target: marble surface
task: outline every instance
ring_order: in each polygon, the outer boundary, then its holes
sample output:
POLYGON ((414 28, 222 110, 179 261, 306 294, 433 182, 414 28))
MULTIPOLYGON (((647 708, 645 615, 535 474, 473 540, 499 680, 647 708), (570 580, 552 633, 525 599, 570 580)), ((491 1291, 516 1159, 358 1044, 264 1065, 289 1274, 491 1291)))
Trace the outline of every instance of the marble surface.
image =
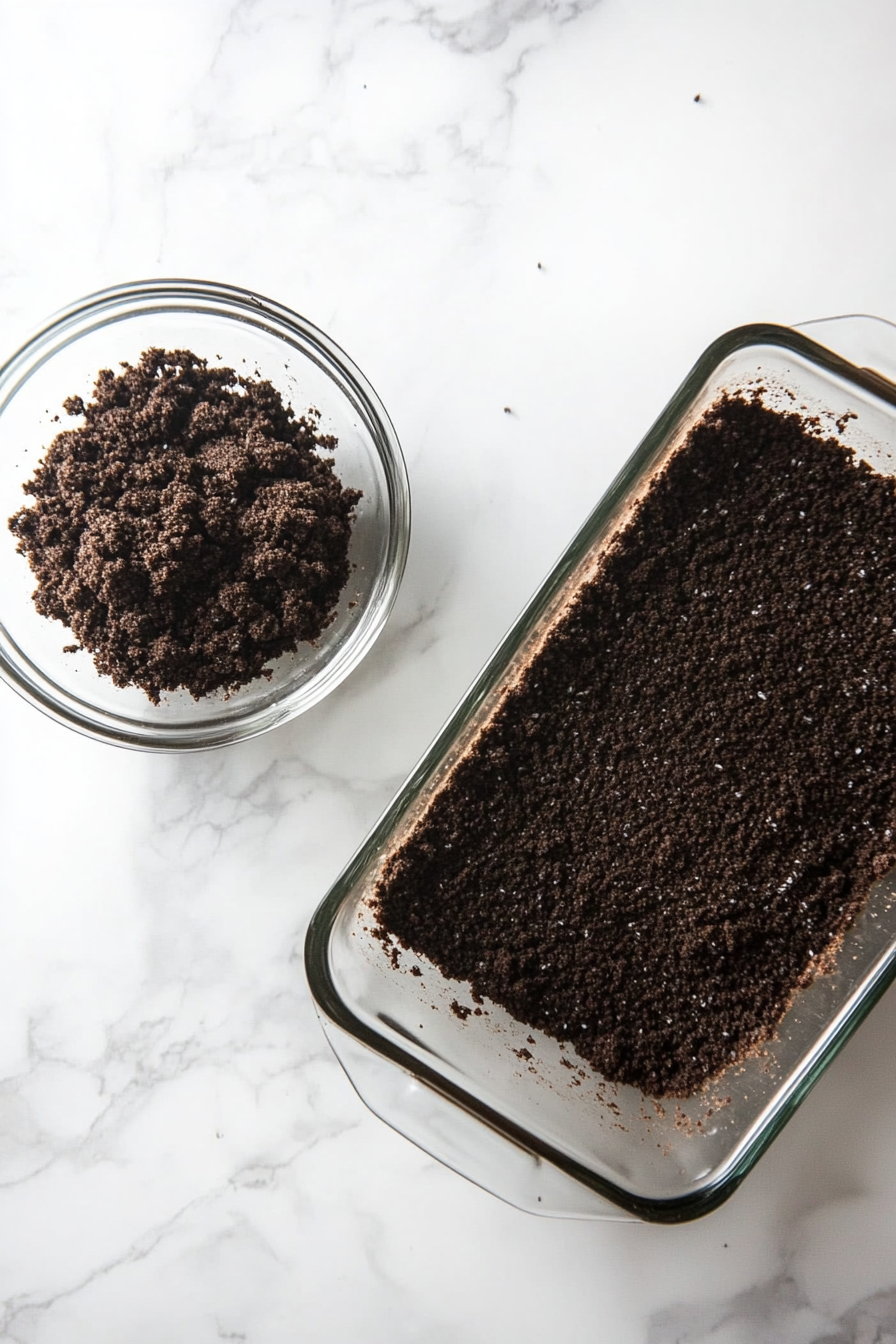
POLYGON ((389 408, 407 455, 416 511, 408 574, 386 632, 361 668, 328 700, 294 723, 239 747, 179 759, 125 752, 76 737, 0 687, 2 874, 0 916, 0 1340, 24 1344, 283 1344, 540 1343, 555 1336, 576 1344, 866 1344, 896 1340, 895 995, 885 998, 739 1192, 714 1216, 681 1229, 538 1219, 507 1207, 432 1161, 365 1111, 326 1046, 305 987, 300 950, 309 915, 515 615, 704 346, 733 324, 863 311, 896 318, 895 8, 884 0, 641 0, 158 0, 0 1, 0 349, 5 357, 55 308, 111 283, 157 275, 189 275, 258 289, 327 329, 365 371, 389 408))

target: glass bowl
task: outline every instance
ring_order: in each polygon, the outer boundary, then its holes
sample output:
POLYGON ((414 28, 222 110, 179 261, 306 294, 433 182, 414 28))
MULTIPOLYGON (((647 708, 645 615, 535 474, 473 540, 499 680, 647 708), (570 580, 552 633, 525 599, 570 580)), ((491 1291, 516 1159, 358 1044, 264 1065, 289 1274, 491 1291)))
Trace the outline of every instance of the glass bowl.
POLYGON ((408 479, 399 443, 384 407, 361 372, 333 341, 303 318, 266 298, 229 286, 186 280, 159 280, 121 285, 88 297, 59 313, 0 369, 0 677, 46 714, 89 736, 120 745, 149 750, 193 750, 214 747, 256 735, 310 708, 342 681, 366 654, 384 625, 400 585, 409 545, 410 503, 408 479), (89 652, 63 653, 72 636, 59 622, 38 615, 33 603, 34 577, 5 521, 28 501, 22 489, 57 432, 64 399, 77 394, 89 402, 99 370, 136 362, 147 347, 190 349, 210 363, 269 379, 298 415, 313 406, 321 413, 320 432, 337 437, 334 465, 343 486, 361 490, 350 544, 351 577, 341 596, 337 616, 316 641, 274 661, 271 680, 262 677, 227 695, 218 691, 196 700, 185 690, 165 693, 157 706, 139 688, 120 688, 96 671, 89 652))
POLYGON ((826 432, 834 433, 883 474, 896 475, 896 328, 873 318, 848 318, 806 325, 806 332, 762 324, 728 332, 708 347, 312 918, 305 949, 307 975, 326 1035, 363 1100, 388 1123, 455 1170, 523 1210, 548 1215, 681 1222, 712 1211, 735 1190, 896 974, 896 879, 891 872, 874 886, 864 910, 847 932, 833 969, 796 994, 772 1041, 687 1099, 656 1104, 634 1087, 611 1084, 552 1037, 524 1025, 492 1002, 480 1012, 468 985, 446 979, 424 956, 404 951, 395 965, 381 942, 371 902, 383 864, 402 843, 514 684, 557 615, 596 568, 644 487, 721 393, 763 381, 767 397, 822 417, 826 432))

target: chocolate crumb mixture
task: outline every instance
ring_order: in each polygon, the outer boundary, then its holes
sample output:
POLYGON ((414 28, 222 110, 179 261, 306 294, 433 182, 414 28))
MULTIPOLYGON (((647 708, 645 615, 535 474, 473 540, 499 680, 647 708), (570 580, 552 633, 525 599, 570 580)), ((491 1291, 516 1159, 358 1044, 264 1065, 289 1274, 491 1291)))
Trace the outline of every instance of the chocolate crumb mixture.
POLYGON ((840 939, 878 877, 896 860, 896 635, 896 487, 796 414, 774 413, 754 395, 725 397, 699 422, 648 491, 594 580, 587 583, 407 841, 386 863, 376 895, 381 928, 520 1020, 569 1043, 605 1077, 657 1097, 687 1095, 773 1034, 795 991, 831 964, 840 939))
POLYGON ((231 368, 213 368, 190 351, 148 349, 137 365, 99 372, 91 404, 76 396, 64 402, 68 415, 85 417, 82 426, 58 434, 24 490, 36 499, 8 522, 39 583, 33 599, 38 612, 66 624, 116 686, 140 686, 155 704, 163 692, 185 687, 196 699, 220 688, 229 692, 270 671, 267 664, 300 643, 315 640, 335 617, 338 598, 349 577, 348 545, 358 491, 343 489, 331 462, 318 453, 335 449, 336 439, 320 434, 314 410, 297 419, 269 381, 237 376, 231 368))

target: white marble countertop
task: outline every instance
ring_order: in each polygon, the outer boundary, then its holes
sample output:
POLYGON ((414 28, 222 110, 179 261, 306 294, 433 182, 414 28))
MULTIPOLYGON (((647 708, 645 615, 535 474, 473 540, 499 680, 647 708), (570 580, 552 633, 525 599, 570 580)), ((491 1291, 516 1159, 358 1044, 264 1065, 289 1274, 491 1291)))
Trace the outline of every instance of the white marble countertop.
POLYGON ((0 355, 6 357, 52 310, 119 281, 177 274, 238 284, 284 302, 329 332, 364 370, 388 406, 407 455, 416 514, 408 573, 387 630, 363 666, 325 702, 292 724, 238 747, 177 759, 122 751, 77 737, 0 687, 3 877, 0 916, 0 1340, 26 1344, 284 1344, 538 1343, 556 1337, 572 1344, 863 1344, 896 1338, 895 994, 884 999, 738 1193, 709 1219, 677 1229, 540 1219, 509 1208, 432 1161, 365 1111, 325 1044, 304 983, 300 949, 310 914, 493 647, 706 343, 734 324, 862 311, 895 318, 896 9, 885 1, 551 0, 82 0, 0 0, 0 355))

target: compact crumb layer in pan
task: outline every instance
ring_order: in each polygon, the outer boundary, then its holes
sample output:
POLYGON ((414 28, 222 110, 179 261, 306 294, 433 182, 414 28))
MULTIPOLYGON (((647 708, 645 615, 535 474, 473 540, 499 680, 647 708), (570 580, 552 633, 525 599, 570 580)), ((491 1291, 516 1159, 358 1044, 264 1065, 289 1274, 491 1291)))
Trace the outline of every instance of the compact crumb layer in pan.
POLYGON ((381 935, 420 954, 528 1024, 569 1043, 605 1077, 656 1097, 688 1095, 773 1035, 795 992, 832 964, 840 939, 878 878, 896 861, 896 603, 896 497, 893 480, 877 474, 803 416, 771 410, 756 393, 723 396, 697 425, 648 489, 595 577, 581 588, 527 669, 401 847, 385 861, 374 898, 381 935))
POLYGON ((215 690, 233 691, 268 671, 271 660, 317 638, 333 619, 350 571, 348 553, 354 507, 361 493, 343 488, 331 461, 319 454, 336 448, 336 439, 320 434, 315 411, 297 418, 270 382, 212 366, 189 350, 148 349, 135 366, 100 371, 90 404, 75 396, 64 403, 66 411, 84 422, 57 435, 25 489, 35 500, 10 518, 9 525, 39 582, 33 600, 40 614, 62 621, 93 656, 98 671, 119 686, 138 686, 157 704, 163 691, 187 690, 197 699, 215 690))

